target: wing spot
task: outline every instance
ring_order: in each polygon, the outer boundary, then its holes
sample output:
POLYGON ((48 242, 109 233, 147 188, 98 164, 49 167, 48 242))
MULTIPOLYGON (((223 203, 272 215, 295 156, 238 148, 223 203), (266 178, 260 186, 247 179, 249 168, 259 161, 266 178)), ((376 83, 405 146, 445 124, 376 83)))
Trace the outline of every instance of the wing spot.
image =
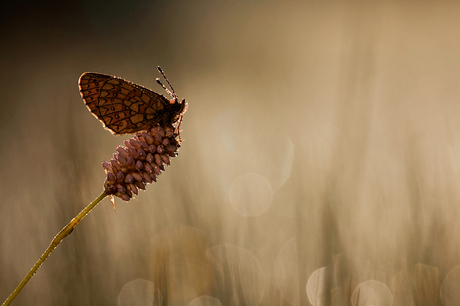
POLYGON ((131 110, 137 112, 139 112, 139 103, 133 103, 130 107, 131 110))
POLYGON ((143 114, 137 114, 135 115, 130 117, 130 121, 134 124, 136 124, 141 122, 145 119, 144 118, 143 114))
POLYGON ((106 84, 101 88, 107 90, 108 90, 116 88, 112 85, 108 83, 106 84))

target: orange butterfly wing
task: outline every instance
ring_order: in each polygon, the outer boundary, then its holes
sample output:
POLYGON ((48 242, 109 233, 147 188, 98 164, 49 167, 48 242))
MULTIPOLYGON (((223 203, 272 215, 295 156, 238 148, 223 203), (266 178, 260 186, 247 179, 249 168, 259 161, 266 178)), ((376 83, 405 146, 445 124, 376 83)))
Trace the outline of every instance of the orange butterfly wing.
POLYGON ((87 107, 93 115, 103 123, 105 127, 115 134, 131 134, 143 130, 147 130, 165 118, 165 114, 169 111, 171 103, 167 98, 148 89, 123 79, 108 75, 96 73, 83 73, 79 80, 79 86, 81 95, 87 107))

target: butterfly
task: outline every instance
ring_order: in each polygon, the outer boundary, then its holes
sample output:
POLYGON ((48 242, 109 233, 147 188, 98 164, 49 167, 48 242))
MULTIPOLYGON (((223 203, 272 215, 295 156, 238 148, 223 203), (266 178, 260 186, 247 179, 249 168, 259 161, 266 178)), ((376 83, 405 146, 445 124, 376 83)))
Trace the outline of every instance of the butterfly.
POLYGON ((123 79, 113 76, 97 73, 83 73, 79 80, 79 89, 84 102, 91 113, 99 120, 103 123, 104 127, 108 129, 115 134, 132 134, 139 131, 148 130, 157 125, 163 126, 163 127, 178 123, 177 132, 183 116, 187 109, 187 103, 185 100, 179 101, 178 97, 162 69, 159 66, 158 69, 168 84, 171 90, 161 83, 159 77, 156 80, 172 98, 171 100, 162 95, 144 87, 123 79))

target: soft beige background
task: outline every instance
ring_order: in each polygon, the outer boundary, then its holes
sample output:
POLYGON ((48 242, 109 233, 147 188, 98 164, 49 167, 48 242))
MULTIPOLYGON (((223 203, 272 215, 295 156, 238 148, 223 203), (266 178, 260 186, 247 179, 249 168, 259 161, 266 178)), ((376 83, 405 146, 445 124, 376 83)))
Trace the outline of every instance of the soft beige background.
POLYGON ((14 305, 159 305, 225 305, 415 305, 459 305, 460 252, 460 3, 456 1, 196 1, 142 1, 12 1, 0 11, 0 265, 0 301, 6 298, 46 248, 54 235, 77 213, 101 192, 104 176, 100 162, 108 160, 126 137, 112 136, 84 107, 76 83, 82 72, 90 71, 116 75, 161 92, 155 81, 157 64, 163 67, 180 97, 190 103, 182 125, 184 142, 179 155, 153 185, 129 203, 116 200, 116 214, 106 198, 54 252, 19 296, 14 305))

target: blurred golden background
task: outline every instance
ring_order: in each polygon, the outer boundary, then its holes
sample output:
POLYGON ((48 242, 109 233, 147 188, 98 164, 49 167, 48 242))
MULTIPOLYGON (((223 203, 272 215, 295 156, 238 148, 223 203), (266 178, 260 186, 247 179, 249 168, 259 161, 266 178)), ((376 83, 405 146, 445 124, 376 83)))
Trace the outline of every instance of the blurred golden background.
POLYGON ((115 199, 117 214, 106 198, 53 253, 12 305, 401 305, 460 305, 460 171, 460 3, 456 1, 244 1, 238 0, 216 1, 84 1, 18 1, 5 4, 0 12, 1 51, 0 66, 0 171, 0 301, 5 300, 46 248, 56 233, 101 192, 105 175, 100 163, 111 158, 117 146, 129 137, 112 135, 87 111, 76 85, 82 72, 97 72, 119 76, 163 94, 162 88, 155 83, 157 65, 162 66, 180 98, 188 99, 189 107, 181 127, 184 141, 179 154, 157 181, 129 203, 115 199))

